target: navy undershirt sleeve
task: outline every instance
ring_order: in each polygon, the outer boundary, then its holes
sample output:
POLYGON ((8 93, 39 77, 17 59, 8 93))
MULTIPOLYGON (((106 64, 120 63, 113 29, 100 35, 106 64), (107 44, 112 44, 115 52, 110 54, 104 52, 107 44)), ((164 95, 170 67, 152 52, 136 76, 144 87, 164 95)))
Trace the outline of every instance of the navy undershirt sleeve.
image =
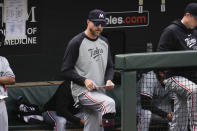
POLYGON ((153 113, 158 115, 164 118, 166 118, 168 113, 164 111, 161 109, 160 109, 153 104, 152 102, 152 98, 142 95, 140 95, 141 99, 141 103, 142 109, 149 110, 153 113))
POLYGON ((108 41, 106 39, 105 41, 107 42, 108 46, 108 57, 106 70, 105 75, 105 82, 108 80, 113 80, 114 72, 114 68, 113 70, 114 66, 113 68, 113 63, 111 55, 111 53, 108 41))
POLYGON ((64 55, 63 62, 61 69, 61 73, 64 79, 67 79, 72 81, 77 84, 84 86, 84 82, 86 78, 81 76, 77 73, 75 72, 74 67, 78 58, 79 54, 79 48, 81 44, 82 38, 79 39, 78 36, 77 38, 73 38, 69 43, 66 50, 64 55))

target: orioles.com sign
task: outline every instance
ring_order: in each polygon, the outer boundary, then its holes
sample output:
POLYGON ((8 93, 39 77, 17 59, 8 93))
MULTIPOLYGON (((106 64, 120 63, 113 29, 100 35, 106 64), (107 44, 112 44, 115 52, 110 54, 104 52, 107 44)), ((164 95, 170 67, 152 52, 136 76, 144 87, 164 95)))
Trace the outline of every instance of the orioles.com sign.
POLYGON ((149 24, 149 12, 147 11, 143 11, 143 13, 138 13, 138 11, 127 11, 123 12, 107 12, 106 15, 107 26, 104 28, 113 28, 130 27, 135 27, 148 26, 149 24))

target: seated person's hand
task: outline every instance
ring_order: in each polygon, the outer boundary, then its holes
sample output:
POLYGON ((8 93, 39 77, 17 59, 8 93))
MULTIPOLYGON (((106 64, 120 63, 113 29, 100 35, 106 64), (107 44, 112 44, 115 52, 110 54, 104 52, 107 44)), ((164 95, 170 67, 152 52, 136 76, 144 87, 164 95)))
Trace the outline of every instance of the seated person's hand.
POLYGON ((167 116, 167 118, 171 121, 173 116, 171 111, 167 116))
POLYGON ((103 87, 107 90, 112 90, 113 89, 115 85, 114 84, 111 80, 108 80, 106 83, 106 87, 103 87))
POLYGON ((84 83, 86 87, 89 91, 91 91, 95 89, 99 90, 98 89, 98 85, 97 87, 96 83, 89 79, 85 79, 84 83))
POLYGON ((85 122, 83 119, 82 120, 81 118, 80 123, 83 127, 85 122))

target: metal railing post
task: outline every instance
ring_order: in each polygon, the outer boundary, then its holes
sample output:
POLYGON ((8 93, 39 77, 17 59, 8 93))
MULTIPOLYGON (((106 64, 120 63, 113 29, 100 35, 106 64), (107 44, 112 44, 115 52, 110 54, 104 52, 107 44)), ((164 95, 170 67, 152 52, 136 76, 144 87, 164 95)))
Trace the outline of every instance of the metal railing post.
POLYGON ((136 131, 136 73, 137 75, 136 71, 123 71, 121 74, 122 77, 121 78, 122 83, 121 86, 123 93, 122 91, 121 111, 121 125, 122 131, 136 131))

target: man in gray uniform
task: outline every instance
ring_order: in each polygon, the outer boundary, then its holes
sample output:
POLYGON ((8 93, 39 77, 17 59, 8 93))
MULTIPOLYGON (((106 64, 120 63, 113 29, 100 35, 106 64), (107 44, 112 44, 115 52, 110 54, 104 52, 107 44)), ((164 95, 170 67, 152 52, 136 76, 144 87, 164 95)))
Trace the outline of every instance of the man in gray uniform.
POLYGON ((170 122, 171 118, 172 120, 171 108, 170 103, 163 105, 164 101, 162 100, 170 99, 169 94, 164 88, 162 84, 162 77, 158 72, 157 76, 154 71, 148 71, 150 72, 143 73, 140 79, 137 84, 137 110, 138 122, 137 127, 138 131, 148 131, 152 116, 152 113, 157 115, 161 117, 161 119, 163 118, 170 122))
POLYGON ((8 131, 8 119, 6 106, 5 101, 4 99, 8 97, 7 92, 5 85, 12 84, 16 83, 15 82, 15 76, 9 65, 9 64, 6 58, 1 56, 0 57, 0 131, 8 131))
POLYGON ((105 131, 113 129, 110 126, 114 124, 113 118, 116 111, 115 108, 115 101, 111 98, 105 94, 105 90, 110 90, 114 88, 114 84, 112 81, 114 72, 113 69, 113 65, 108 40, 99 34, 102 32, 103 28, 106 24, 106 14, 101 10, 95 9, 90 11, 88 16, 87 23, 87 27, 85 31, 79 34, 72 39, 69 43, 65 52, 63 63, 61 69, 62 74, 65 79, 71 80, 71 87, 72 95, 75 101, 76 105, 80 104, 84 109, 84 118, 85 122, 84 127, 84 131, 101 131, 102 129, 101 125, 105 124, 104 125, 105 131), (104 121, 102 123, 102 116, 104 121))
MULTIPOLYGON (((167 71, 166 77, 167 77, 165 81, 164 82, 166 89, 172 91, 176 96, 174 102, 174 111, 171 128, 169 128, 173 131, 187 131, 188 119, 190 120, 191 129, 192 131, 196 131, 197 129, 197 84, 197 76, 196 67, 192 68, 181 68, 171 69, 167 71)), ((186 6, 185 11, 183 18, 172 22, 169 26, 165 28, 160 38, 158 49, 160 51, 169 51, 192 50, 197 50, 197 32, 195 28, 197 27, 197 3, 191 3, 186 6)))

